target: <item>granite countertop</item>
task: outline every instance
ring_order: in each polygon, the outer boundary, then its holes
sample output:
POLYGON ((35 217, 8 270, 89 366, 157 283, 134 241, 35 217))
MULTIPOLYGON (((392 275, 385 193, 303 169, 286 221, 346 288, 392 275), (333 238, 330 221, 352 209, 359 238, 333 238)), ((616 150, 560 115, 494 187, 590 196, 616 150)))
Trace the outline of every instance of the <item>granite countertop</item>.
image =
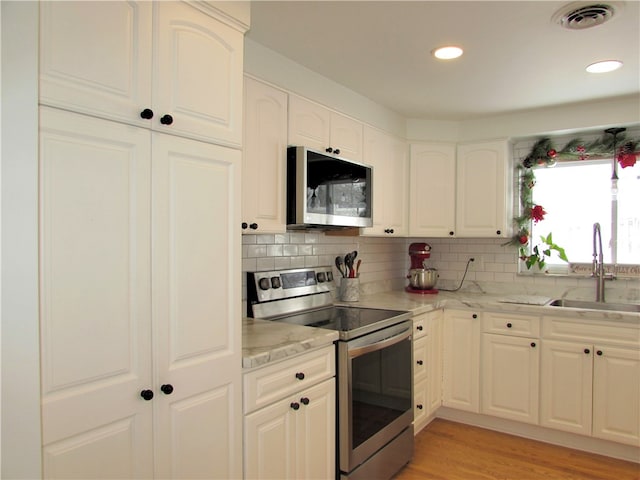
POLYGON ((338 332, 320 328, 310 327, 250 318, 244 318, 243 323, 243 368, 247 369, 261 366, 291 356, 303 353, 309 350, 331 344, 338 339, 338 332))
MULTIPOLYGON (((546 305, 552 298, 538 295, 493 295, 463 292, 446 292, 442 291, 437 294, 414 294, 401 290, 361 295, 359 302, 336 302, 338 305, 411 311, 416 315, 443 308, 488 310, 535 315, 551 315, 555 317, 578 318, 589 321, 608 321, 630 325, 640 328, 640 313, 604 311, 554 307, 546 305)), ((247 369, 257 367, 316 348, 329 345, 338 339, 338 333, 334 331, 256 319, 243 319, 243 368, 247 369)))

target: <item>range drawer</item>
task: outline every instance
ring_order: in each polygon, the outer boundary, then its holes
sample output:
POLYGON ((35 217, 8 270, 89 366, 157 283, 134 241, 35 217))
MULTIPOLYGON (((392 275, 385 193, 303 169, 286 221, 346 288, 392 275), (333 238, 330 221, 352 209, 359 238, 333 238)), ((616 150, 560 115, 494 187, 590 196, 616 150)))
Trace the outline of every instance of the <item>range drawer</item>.
POLYGON ((483 332, 488 333, 502 334, 515 336, 532 337, 540 337, 540 317, 536 316, 521 315, 508 313, 486 312, 483 315, 483 332))
POLYGON ((244 375, 244 413, 246 414, 270 404, 295 392, 311 386, 331 377, 335 376, 335 346, 331 345, 311 352, 302 354, 249 372, 244 375))

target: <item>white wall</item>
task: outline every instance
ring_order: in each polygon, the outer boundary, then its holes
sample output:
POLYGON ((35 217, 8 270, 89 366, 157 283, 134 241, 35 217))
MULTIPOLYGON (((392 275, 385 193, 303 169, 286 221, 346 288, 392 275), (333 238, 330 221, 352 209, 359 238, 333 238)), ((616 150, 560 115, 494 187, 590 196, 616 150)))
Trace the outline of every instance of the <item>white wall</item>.
POLYGON ((2 226, 2 414, 2 466, 1 477, 9 479, 30 479, 41 478, 40 400, 38 298, 38 124, 37 98, 38 86, 38 2, 1 1, 2 57, 1 87, 2 91, 1 121, 2 146, 1 150, 2 226))

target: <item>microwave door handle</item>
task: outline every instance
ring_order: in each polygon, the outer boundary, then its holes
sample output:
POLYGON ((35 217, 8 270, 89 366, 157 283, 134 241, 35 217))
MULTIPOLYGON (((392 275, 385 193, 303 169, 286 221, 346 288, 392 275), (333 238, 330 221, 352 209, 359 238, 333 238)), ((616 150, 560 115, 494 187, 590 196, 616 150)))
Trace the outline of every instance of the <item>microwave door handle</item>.
POLYGON ((412 331, 408 329, 407 331, 394 336, 372 344, 363 346, 348 350, 348 354, 350 358, 354 358, 362 355, 386 348, 390 346, 401 342, 402 341, 411 337, 412 331))

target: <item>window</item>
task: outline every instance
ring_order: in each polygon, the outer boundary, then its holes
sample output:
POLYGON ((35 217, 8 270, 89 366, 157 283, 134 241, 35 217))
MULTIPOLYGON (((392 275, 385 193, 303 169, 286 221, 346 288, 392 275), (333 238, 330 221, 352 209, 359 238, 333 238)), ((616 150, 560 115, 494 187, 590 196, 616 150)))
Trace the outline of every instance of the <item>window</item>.
MULTIPOLYGON (((617 193, 612 193, 612 160, 602 160, 559 162, 554 168, 539 168, 535 170, 536 183, 533 192, 533 203, 542 206, 547 213, 542 221, 532 226, 532 239, 552 232, 554 242, 564 248, 571 263, 590 263, 593 259, 593 226, 596 222, 601 224, 604 259, 604 263, 627 264, 640 264, 640 164, 630 167, 617 169, 619 178, 617 193)), ((547 259, 547 264, 554 270, 554 266, 566 266, 564 262, 555 255, 547 259)))

